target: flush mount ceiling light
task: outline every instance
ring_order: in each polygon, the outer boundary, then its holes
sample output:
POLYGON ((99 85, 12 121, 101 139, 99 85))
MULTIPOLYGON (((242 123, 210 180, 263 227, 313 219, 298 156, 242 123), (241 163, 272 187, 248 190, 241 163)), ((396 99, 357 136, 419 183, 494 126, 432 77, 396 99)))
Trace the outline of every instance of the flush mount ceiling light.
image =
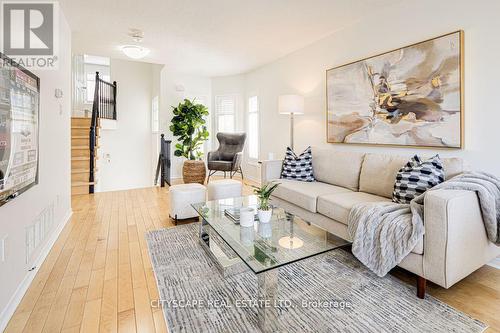
POLYGON ((146 56, 150 53, 150 50, 141 46, 137 45, 126 45, 121 48, 123 53, 128 57, 134 59, 140 59, 146 56))
MULTIPOLYGON (((151 52, 148 48, 143 47, 139 45, 125 45, 121 47, 122 52, 128 57, 134 59, 140 59, 146 56, 151 52)), ((141 30, 137 29, 130 29, 128 35, 132 38, 135 43, 141 43, 144 36, 143 32, 141 30)))

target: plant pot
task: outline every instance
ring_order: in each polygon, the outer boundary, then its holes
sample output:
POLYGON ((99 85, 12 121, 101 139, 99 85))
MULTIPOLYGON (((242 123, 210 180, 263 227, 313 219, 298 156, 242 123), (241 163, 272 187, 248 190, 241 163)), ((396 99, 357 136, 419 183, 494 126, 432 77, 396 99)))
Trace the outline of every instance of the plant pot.
POLYGON ((267 223, 271 220, 272 214, 272 209, 266 210, 260 210, 259 208, 258 213, 258 217, 260 222, 263 223, 267 223))
POLYGON ((183 179, 184 183, 198 183, 203 185, 205 181, 206 175, 206 170, 205 163, 200 160, 186 160, 183 165, 183 179))

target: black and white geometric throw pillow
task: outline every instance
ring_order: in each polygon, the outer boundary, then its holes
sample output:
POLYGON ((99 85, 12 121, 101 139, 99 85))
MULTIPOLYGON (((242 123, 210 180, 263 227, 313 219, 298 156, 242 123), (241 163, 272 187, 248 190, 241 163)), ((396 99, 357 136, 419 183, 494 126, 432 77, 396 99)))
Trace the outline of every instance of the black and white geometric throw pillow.
POLYGON ((443 166, 438 154, 428 160, 423 161, 415 154, 404 167, 400 169, 396 177, 392 200, 397 203, 408 204, 412 200, 427 190, 444 181, 445 176, 443 166))
POLYGON ((287 147, 286 154, 283 165, 281 176, 282 179, 287 179, 300 181, 311 182, 315 181, 313 174, 312 161, 312 156, 311 147, 309 147, 301 154, 297 156, 290 147, 287 147))

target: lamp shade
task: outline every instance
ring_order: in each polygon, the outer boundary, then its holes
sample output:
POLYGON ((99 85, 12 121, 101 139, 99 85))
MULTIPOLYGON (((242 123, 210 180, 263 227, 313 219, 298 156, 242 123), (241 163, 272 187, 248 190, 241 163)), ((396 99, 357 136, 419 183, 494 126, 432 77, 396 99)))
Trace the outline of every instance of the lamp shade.
POLYGON ((278 101, 278 110, 280 114, 304 114, 304 97, 299 95, 280 95, 278 101))

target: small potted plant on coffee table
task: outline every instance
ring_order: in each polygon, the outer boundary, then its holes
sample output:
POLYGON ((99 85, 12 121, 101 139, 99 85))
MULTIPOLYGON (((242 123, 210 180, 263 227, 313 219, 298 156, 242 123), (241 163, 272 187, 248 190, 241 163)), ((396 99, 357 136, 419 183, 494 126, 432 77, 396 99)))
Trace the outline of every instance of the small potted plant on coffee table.
POLYGON ((272 193, 280 184, 278 183, 271 182, 267 184, 260 187, 254 187, 254 192, 257 196, 259 201, 257 213, 258 213, 258 217, 260 222, 265 223, 270 222, 272 215, 272 208, 269 202, 270 197, 272 193))

